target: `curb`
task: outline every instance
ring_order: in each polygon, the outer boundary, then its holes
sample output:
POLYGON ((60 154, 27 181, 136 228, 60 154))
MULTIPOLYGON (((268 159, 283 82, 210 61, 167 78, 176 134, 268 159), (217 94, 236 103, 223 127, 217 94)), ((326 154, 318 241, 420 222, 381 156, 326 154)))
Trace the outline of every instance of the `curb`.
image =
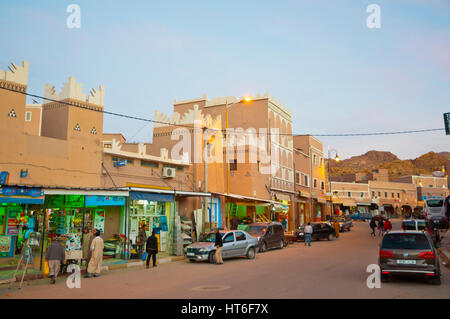
POLYGON ((443 247, 438 249, 438 252, 441 257, 443 262, 447 268, 450 268, 450 247, 443 247))
MULTIPOLYGON (((137 261, 133 262, 125 262, 106 266, 102 266, 102 271, 106 271, 113 270, 130 268, 135 267, 142 267, 146 264, 142 261, 137 261)), ((180 261, 185 259, 184 256, 173 256, 157 259, 157 264, 161 264, 171 262, 180 261)), ((34 280, 45 279, 41 272, 38 274, 27 274, 24 279, 24 281, 30 281, 34 280)), ((16 277, 18 279, 12 278, 5 279, 0 281, 0 285, 18 281, 20 282, 21 278, 21 275, 16 277)), ((82 274, 86 273, 86 267, 79 270, 82 274)))

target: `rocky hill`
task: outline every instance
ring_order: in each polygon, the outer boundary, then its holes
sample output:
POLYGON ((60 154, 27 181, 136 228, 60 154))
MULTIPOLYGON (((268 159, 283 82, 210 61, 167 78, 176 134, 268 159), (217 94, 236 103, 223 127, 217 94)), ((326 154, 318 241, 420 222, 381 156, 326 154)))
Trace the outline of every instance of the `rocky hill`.
POLYGON ((389 152, 374 151, 370 151, 365 154, 359 156, 355 156, 339 162, 331 161, 330 164, 330 175, 333 177, 353 173, 368 173, 374 169, 383 168, 388 169, 390 178, 395 179, 401 176, 409 175, 430 174, 434 171, 439 170, 443 167, 450 157, 450 152, 443 152, 439 153, 431 152, 425 154, 415 159, 407 160, 401 160, 395 155, 389 152))

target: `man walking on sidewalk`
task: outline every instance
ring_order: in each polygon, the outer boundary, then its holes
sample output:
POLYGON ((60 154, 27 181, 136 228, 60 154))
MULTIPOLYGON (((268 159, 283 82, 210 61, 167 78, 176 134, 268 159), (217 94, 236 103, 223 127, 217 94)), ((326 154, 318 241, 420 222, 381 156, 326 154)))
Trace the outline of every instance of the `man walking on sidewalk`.
POLYGON ((375 230, 377 226, 376 223, 376 222, 374 217, 373 216, 370 222, 370 225, 369 225, 372 230, 371 235, 372 237, 372 234, 375 238, 376 236, 375 230))
POLYGON ((90 249, 91 249, 91 257, 88 265, 87 274, 85 277, 90 278, 92 277, 92 273, 94 273, 94 277, 98 277, 100 274, 102 266, 103 253, 104 245, 103 239, 100 236, 100 231, 96 229, 94 231, 94 235, 95 237, 92 242, 90 249))
POLYGON ((146 267, 148 270, 149 266, 150 258, 152 258, 153 266, 154 267, 156 267, 156 255, 158 252, 158 244, 157 239, 155 235, 155 231, 153 229, 152 232, 151 236, 147 239, 146 248, 147 253, 146 262, 146 267))
POLYGON ((58 237, 56 237, 52 242, 48 248, 45 257, 48 262, 49 266, 49 278, 51 279, 51 283, 55 285, 57 276, 60 270, 60 265, 64 262, 65 256, 65 250, 63 246, 62 246, 58 237))
POLYGON ((215 246, 216 248, 215 258, 216 256, 216 264, 223 264, 222 255, 222 249, 223 243, 222 236, 219 231, 218 229, 216 232, 215 246))
POLYGON ((313 229, 309 221, 307 225, 306 225, 304 230, 305 234, 305 245, 308 244, 308 246, 311 246, 311 236, 313 232, 313 229))

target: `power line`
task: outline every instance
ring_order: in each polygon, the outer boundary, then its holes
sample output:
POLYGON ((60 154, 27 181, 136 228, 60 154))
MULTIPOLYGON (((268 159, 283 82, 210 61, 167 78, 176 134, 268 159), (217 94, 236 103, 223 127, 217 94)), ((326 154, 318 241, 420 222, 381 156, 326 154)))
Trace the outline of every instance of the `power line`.
MULTIPOLYGON (((67 105, 87 110, 93 111, 124 118, 158 124, 172 126, 187 128, 193 128, 192 125, 175 124, 168 122, 158 121, 151 119, 113 112, 97 109, 93 109, 71 103, 52 99, 29 93, 15 90, 4 87, 0 87, 1 89, 40 99, 67 105)), ((361 133, 349 133, 327 134, 297 134, 275 133, 272 132, 268 133, 259 133, 260 135, 287 136, 310 136, 333 137, 347 137, 368 136, 391 135, 395 135, 441 131, 445 130, 445 128, 432 128, 434 129, 411 130, 405 131, 383 132, 361 133)), ((219 131, 223 133, 227 133, 227 129, 222 129, 208 128, 208 131, 219 131)), ((246 134, 258 134, 258 132, 244 131, 242 132, 246 134)))

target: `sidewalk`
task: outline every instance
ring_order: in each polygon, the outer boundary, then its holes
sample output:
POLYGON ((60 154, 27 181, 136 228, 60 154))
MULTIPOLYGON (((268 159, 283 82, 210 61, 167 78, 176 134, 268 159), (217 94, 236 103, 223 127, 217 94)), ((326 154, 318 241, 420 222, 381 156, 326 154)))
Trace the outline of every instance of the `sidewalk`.
POLYGON ((448 269, 449 267, 450 269, 450 230, 447 230, 447 231, 441 241, 441 246, 438 250, 439 253, 442 261, 448 269))
MULTIPOLYGON (((102 272, 112 270, 129 268, 136 267, 143 267, 146 263, 143 261, 138 259, 124 260, 112 258, 104 259, 102 263, 102 272)), ((17 265, 15 265, 12 270, 10 266, 8 270, 1 270, 6 267, 0 267, 0 285, 9 283, 14 280, 13 278, 17 265)), ((184 256, 171 256, 167 254, 163 253, 159 253, 157 259, 157 264, 159 264, 184 260, 184 256)), ((39 269, 35 270, 29 269, 26 276, 25 275, 24 281, 28 280, 43 279, 44 277, 39 269)), ((23 269, 19 269, 19 270, 16 276, 16 281, 20 282, 23 274, 23 269)), ((86 266, 83 264, 81 267, 81 273, 86 273, 86 266)), ((62 275, 67 277, 67 274, 62 275)))

